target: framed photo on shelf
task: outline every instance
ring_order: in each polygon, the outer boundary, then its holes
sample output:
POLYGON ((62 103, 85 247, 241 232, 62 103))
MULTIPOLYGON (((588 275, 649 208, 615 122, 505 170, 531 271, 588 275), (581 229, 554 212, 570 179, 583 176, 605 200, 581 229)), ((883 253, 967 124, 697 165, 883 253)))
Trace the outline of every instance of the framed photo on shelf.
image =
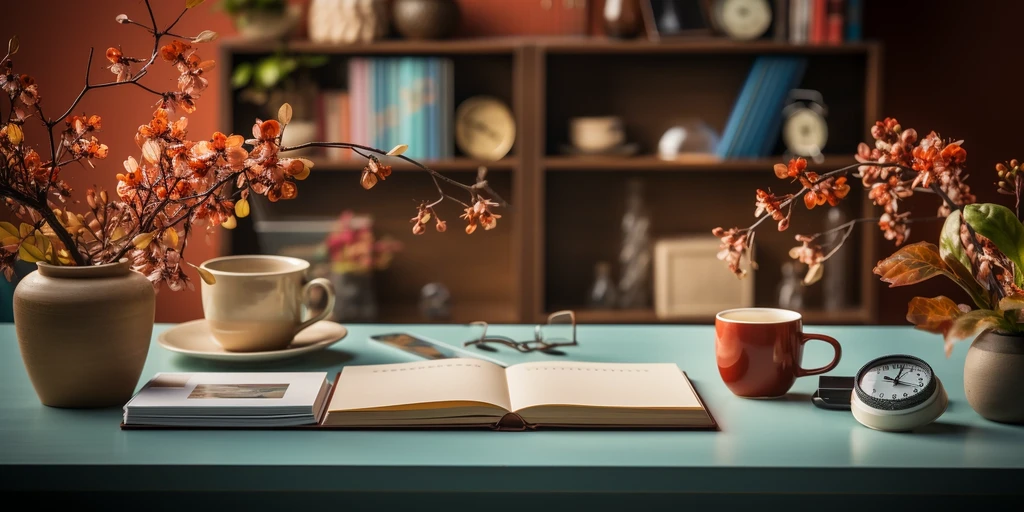
POLYGON ((678 38, 705 37, 713 35, 713 26, 710 14, 711 0, 639 0, 641 4, 641 10, 648 40, 655 41, 678 38))
POLYGON ((742 307, 754 306, 754 278, 752 274, 738 280, 715 255, 719 252, 720 240, 710 235, 688 235, 657 240, 654 246, 654 289, 656 317, 665 320, 679 320, 704 319, 723 310, 742 307))

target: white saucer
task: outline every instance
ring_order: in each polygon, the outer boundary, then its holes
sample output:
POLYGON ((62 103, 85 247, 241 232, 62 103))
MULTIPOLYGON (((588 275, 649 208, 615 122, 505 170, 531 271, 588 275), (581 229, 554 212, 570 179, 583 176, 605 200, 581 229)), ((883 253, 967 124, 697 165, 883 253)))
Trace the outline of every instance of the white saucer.
POLYGON ((316 323, 298 333, 290 345, 283 350, 256 352, 231 352, 224 349, 214 340, 204 319, 200 319, 179 324, 158 334, 158 343, 168 350, 190 356, 209 360, 255 362, 285 359, 324 349, 344 338, 347 334, 347 328, 337 323, 325 320, 316 323))

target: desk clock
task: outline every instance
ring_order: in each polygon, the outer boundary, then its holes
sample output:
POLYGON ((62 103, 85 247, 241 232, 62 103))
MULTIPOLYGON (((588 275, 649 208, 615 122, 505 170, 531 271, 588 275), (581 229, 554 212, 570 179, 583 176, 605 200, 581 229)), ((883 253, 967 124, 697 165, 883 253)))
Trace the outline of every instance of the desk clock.
POLYGON ((940 381, 928 364, 919 358, 907 355, 888 355, 869 361, 857 373, 851 399, 851 409, 856 420, 869 428, 885 431, 907 431, 931 423, 945 411, 948 403, 948 397, 940 381))

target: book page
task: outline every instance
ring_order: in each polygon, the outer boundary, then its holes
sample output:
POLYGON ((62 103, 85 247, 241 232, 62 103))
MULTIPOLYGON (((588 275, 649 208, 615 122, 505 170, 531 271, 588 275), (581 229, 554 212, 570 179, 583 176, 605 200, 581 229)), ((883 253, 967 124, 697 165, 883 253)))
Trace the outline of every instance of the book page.
POLYGON ((514 365, 506 369, 512 411, 516 411, 540 405, 557 405, 649 409, 669 408, 684 409, 704 409, 678 365, 666 363, 634 364, 570 362, 537 362, 514 365))
POLYGON ((489 404, 509 411, 510 402, 503 368, 487 361, 465 358, 449 359, 396 364, 345 367, 340 375, 329 407, 329 411, 343 411, 393 409, 464 407, 467 402, 489 404), (435 404, 430 406, 420 404, 435 404))

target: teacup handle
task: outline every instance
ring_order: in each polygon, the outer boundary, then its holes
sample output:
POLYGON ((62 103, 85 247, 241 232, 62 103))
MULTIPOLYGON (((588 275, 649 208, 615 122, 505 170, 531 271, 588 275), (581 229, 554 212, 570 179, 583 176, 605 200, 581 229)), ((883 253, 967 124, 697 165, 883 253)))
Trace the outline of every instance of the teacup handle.
POLYGON ((326 319, 333 311, 335 303, 335 294, 333 284, 327 279, 322 277, 313 279, 304 285, 301 292, 301 296, 304 303, 308 296, 308 292, 312 287, 317 286, 323 288, 328 298, 327 304, 321 312, 314 316, 302 322, 296 329, 296 333, 305 329, 317 322, 326 319))
POLYGON ((835 339, 829 336, 819 334, 803 333, 801 343, 804 344, 810 340, 819 340, 830 344, 834 348, 835 354, 833 360, 828 364, 822 367, 813 369, 805 369, 799 366, 796 371, 796 376, 801 377, 821 374, 829 372, 837 366, 840 360, 842 352, 839 342, 835 339))

